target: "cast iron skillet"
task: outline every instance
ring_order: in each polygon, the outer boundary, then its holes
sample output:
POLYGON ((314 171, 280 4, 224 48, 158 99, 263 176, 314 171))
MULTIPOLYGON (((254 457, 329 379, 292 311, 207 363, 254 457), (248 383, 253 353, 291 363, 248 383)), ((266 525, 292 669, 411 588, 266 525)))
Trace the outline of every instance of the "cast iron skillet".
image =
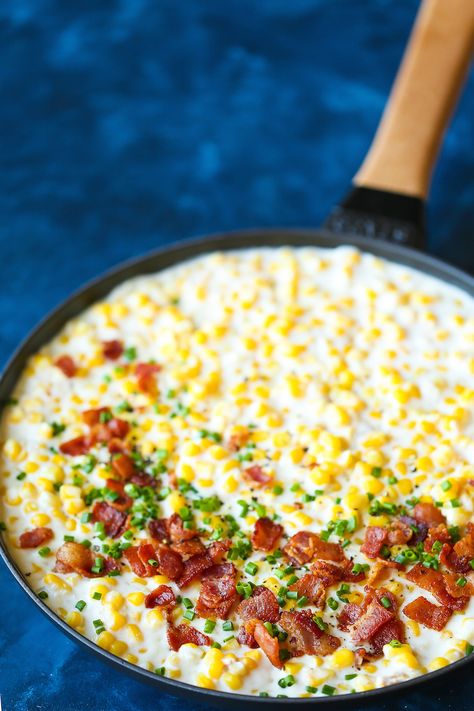
MULTIPOLYGON (((9 361, 0 380, 0 402, 5 403, 19 378, 29 357, 56 335, 65 324, 126 279, 159 271, 182 261, 216 250, 226 251, 261 246, 314 246, 329 248, 348 244, 387 259, 413 268, 461 288, 474 297, 474 278, 463 272, 419 251, 423 243, 423 202, 437 146, 468 64, 474 20, 474 6, 462 0, 425 0, 421 10, 387 110, 370 153, 356 179, 356 188, 346 201, 332 213, 326 224, 332 230, 260 229, 209 236, 165 248, 121 265, 83 287, 47 316, 22 343, 9 361), (421 85, 433 90, 427 92, 423 106, 428 117, 421 131, 412 142, 420 106, 415 99, 421 85), (392 152, 393 141, 398 142, 399 150, 392 152), (412 146, 407 152, 404 141, 412 146), (404 165, 399 159, 404 152, 404 165)), ((388 701, 421 684, 444 679, 446 675, 466 672, 472 660, 467 657, 435 672, 383 688, 351 695, 305 699, 255 697, 204 689, 160 676, 123 660, 102 649, 70 627, 45 605, 28 586, 27 580, 17 567, 2 538, 0 552, 8 568, 21 587, 48 617, 66 634, 112 664, 166 692, 237 709, 244 703, 252 706, 289 704, 301 706, 309 704, 327 707, 337 704, 353 708, 362 704, 366 708, 386 696, 388 701)))

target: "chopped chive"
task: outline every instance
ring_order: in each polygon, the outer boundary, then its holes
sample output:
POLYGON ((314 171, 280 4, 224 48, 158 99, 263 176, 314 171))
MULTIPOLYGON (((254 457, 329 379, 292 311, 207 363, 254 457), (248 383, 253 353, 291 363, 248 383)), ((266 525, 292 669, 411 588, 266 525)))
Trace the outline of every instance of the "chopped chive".
POLYGON ((324 684, 321 690, 321 692, 325 695, 331 696, 335 693, 336 689, 335 687, 325 684, 324 684))
POLYGON ((215 620, 207 619, 204 625, 204 632, 207 633, 212 633, 215 628, 216 624, 215 620))
POLYGON ((98 592, 94 592, 92 597, 96 600, 101 600, 102 596, 102 593, 98 592))
POLYGON ((26 472, 22 471, 16 477, 17 480, 20 481, 21 481, 27 477, 26 472))
POLYGON ((43 590, 38 593, 38 597, 43 600, 49 597, 47 592, 43 590))
POLYGON ((248 562, 243 570, 250 575, 254 575, 258 572, 258 568, 259 569, 257 564, 253 562, 248 562))
POLYGON ((194 611, 190 609, 189 609, 184 612, 183 617, 191 621, 194 619, 195 615, 194 611))
POLYGON ((48 546, 44 546, 38 550, 38 554, 42 557, 47 557, 51 552, 51 550, 48 546))
POLYGON ((74 607, 80 611, 82 611, 86 606, 86 602, 83 600, 79 600, 74 607))

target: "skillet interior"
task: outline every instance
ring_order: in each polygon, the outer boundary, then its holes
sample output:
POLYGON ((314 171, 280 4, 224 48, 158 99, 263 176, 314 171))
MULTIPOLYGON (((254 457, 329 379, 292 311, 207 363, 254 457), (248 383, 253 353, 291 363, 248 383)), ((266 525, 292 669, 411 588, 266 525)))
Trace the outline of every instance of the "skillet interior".
MULTIPOLYGON (((20 345, 8 363, 0 379, 0 403, 4 404, 13 389, 29 357, 53 337, 66 322, 109 293, 116 285, 135 276, 156 272, 177 263, 211 251, 226 251, 261 246, 316 246, 329 248, 344 244, 354 246, 366 251, 431 275, 460 288, 474 297, 474 278, 463 272, 421 252, 394 244, 355 237, 338 235, 316 230, 280 229, 264 229, 220 234, 178 243, 122 264, 84 286, 49 314, 20 345)), ((160 676, 123 660, 102 649, 70 627, 45 605, 33 592, 11 558, 4 541, 0 537, 0 552, 12 574, 23 589, 45 614, 70 637, 86 646, 100 657, 125 671, 166 691, 230 708, 239 708, 242 703, 254 705, 269 704, 316 705, 326 707, 344 703, 346 708, 364 707, 368 708, 389 695, 400 695, 423 683, 438 683, 449 672, 451 685, 467 672, 467 666, 472 660, 466 657, 442 669, 394 685, 355 694, 331 697, 281 699, 239 695, 204 689, 160 676)))

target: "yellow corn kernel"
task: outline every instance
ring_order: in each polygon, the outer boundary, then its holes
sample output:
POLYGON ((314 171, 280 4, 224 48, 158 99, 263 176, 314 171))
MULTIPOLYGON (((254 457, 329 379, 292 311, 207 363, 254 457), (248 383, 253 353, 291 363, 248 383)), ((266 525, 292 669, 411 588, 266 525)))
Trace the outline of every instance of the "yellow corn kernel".
POLYGON ((299 464, 303 459, 305 454, 303 449, 301 448, 294 448, 290 453, 290 457, 291 461, 295 464, 299 464))
POLYGON ((21 456, 23 451, 21 446, 19 442, 13 439, 7 439, 3 447, 3 451, 4 455, 13 461, 18 461, 21 456))
POLYGON ((132 664, 137 664, 138 660, 137 656, 133 654, 129 653, 128 653, 123 656, 123 659, 132 664))
POLYGON ((27 483, 24 483, 21 489, 21 494, 23 498, 36 498, 38 493, 35 485, 29 482, 25 482, 27 483))
POLYGON ((31 517, 31 522, 33 526, 40 527, 46 526, 51 521, 50 517, 46 514, 42 513, 39 513, 31 517))
POLYGON ((178 513, 180 509, 186 506, 186 501, 180 493, 176 491, 172 491, 170 495, 169 495, 167 499, 173 512, 178 513))
POLYGON ((116 640, 111 643, 111 644, 109 648, 109 651, 117 656, 121 656, 127 651, 128 647, 128 645, 124 642, 120 640, 116 640))
MULTIPOLYGON (((93 598, 94 594, 101 594, 103 600, 109 591, 109 589, 106 585, 102 584, 96 584, 92 586, 91 587, 89 593, 90 597, 93 598)), ((107 601, 109 601, 108 598, 107 601)))
POLYGON ((149 626, 155 629, 163 624, 164 618, 163 611, 158 608, 150 610, 146 613, 146 620, 149 626))
POLYGON ((96 642, 100 647, 106 650, 110 650, 111 645, 115 642, 115 637, 111 632, 107 631, 102 631, 98 636, 96 642))
POLYGON ((44 576, 44 583, 47 585, 54 585, 54 586, 69 592, 72 590, 71 586, 69 585, 55 574, 51 573, 44 576))
POLYGON ((127 601, 133 605, 136 606, 140 606, 144 603, 145 596, 143 592, 137 591, 138 592, 133 592, 128 594, 127 597, 127 601))
POLYGON ((279 432, 274 435, 272 439, 273 445, 280 448, 284 447, 289 445, 291 441, 290 435, 286 432, 279 432))
POLYGON ((361 483, 361 487, 365 492, 370 493, 374 495, 380 494, 385 488, 384 482, 376 478, 371 476, 372 477, 365 478, 361 483))
POLYGON ((53 481, 43 477, 41 477, 36 480, 37 485, 44 491, 50 492, 51 494, 54 490, 53 481))
POLYGON ((185 481, 189 482, 193 481, 195 477, 195 473, 194 469, 190 465, 185 463, 181 465, 180 474, 182 479, 186 480, 185 481))
POLYGON ((218 649, 210 649, 205 655, 204 660, 207 664, 209 676, 213 679, 218 679, 221 675, 224 668, 223 659, 223 653, 218 649))
POLYGON ((438 658, 434 658, 427 666, 428 671, 434 671, 438 669, 442 668, 448 665, 449 661, 445 658, 441 657, 436 657, 438 658))
POLYGON ((424 456, 425 457, 420 457, 416 460, 415 465, 418 471, 427 473, 433 471, 433 463, 430 457, 424 456))
POLYGON ((30 461, 32 462, 26 462, 24 466, 23 465, 23 470, 27 473, 33 473, 37 471, 39 467, 39 466, 36 462, 30 461))
POLYGON ((235 478, 235 477, 231 475, 224 481, 223 486, 225 492, 227 493, 231 493, 235 492, 238 487, 238 482, 235 478))
POLYGON ((301 670, 302 666, 300 663, 291 662, 287 662, 286 664, 285 662, 285 671, 289 674, 295 675, 301 670))
POLYGON ((305 526, 310 524, 313 522, 313 518, 310 516, 302 512, 298 512, 294 517, 301 526, 305 526))
POLYGON ((115 591, 111 591, 107 593, 106 600, 108 605, 114 610, 120 610, 124 603, 124 599, 122 595, 115 591))
POLYGON ((340 648, 333 653, 331 657, 330 662, 331 666, 337 669, 344 668, 352 665, 354 661, 354 653, 348 649, 340 648))
POLYGON ((65 502, 64 507, 65 512, 70 515, 74 515, 80 513, 85 507, 85 502, 81 499, 70 499, 65 502))
POLYGON ((114 610, 111 614, 111 622, 109 626, 112 631, 116 631, 124 627, 127 622, 126 617, 114 610))
MULTIPOLYGON (((420 634, 420 628, 419 623, 413 620, 407 620, 406 623, 409 628, 414 636, 419 636, 420 634)), ((392 590, 389 591, 393 592, 392 590)))
POLYGON ((127 630, 131 637, 135 640, 139 642, 143 641, 143 635, 141 631, 137 625, 133 624, 129 624, 127 627, 127 630))
POLYGON ((406 478, 398 480, 397 485, 397 486, 399 490, 402 495, 408 495, 412 493, 413 489, 413 484, 411 480, 406 478))
POLYGON ((209 448, 208 452, 211 457, 216 460, 221 460, 227 457, 229 455, 228 454, 227 450, 223 447, 219 445, 214 445, 209 448))
POLYGON ((198 673, 196 677, 196 682, 195 680, 196 685, 202 688, 210 689, 214 689, 215 685, 214 681, 202 673, 198 673))
POLYGON ((60 500, 64 501, 68 499, 77 499, 81 497, 81 491, 80 487, 72 485, 64 484, 60 489, 59 494, 60 500))
POLYGON ((196 443, 191 441, 187 441, 183 446, 183 447, 182 451, 184 455, 189 456, 196 456, 202 452, 201 447, 196 443))
POLYGON ((246 653, 242 659, 242 663, 243 662, 247 670, 250 671, 256 668, 261 658, 260 650, 252 650, 246 653))
POLYGON ((398 647, 393 647, 389 644, 383 646, 384 657, 389 660, 394 659, 412 669, 419 669, 420 665, 416 657, 408 644, 403 644, 398 647))
POLYGON ((237 690, 241 688, 242 684, 242 679, 240 675, 234 674, 228 672, 223 675, 222 679, 229 688, 233 690, 237 690))
POLYGON ((77 611, 71 611, 66 615, 65 620, 70 626, 76 629, 82 626, 84 621, 82 615, 77 611))
POLYGON ((344 502, 349 508, 355 509, 359 509, 364 508, 367 504, 367 496, 364 494, 354 492, 354 493, 349 494, 345 497, 344 502))

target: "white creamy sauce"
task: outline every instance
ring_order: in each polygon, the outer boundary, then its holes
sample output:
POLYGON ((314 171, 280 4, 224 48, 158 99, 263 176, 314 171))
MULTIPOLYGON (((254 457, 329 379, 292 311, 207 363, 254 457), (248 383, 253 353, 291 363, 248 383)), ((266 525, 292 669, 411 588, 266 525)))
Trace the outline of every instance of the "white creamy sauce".
MULTIPOLYGON (((355 562, 373 565, 360 551, 366 524, 383 525, 384 517, 369 515, 367 491, 377 500, 404 505, 412 496, 440 502, 449 525, 463 526, 473 519, 474 429, 471 412, 474 399, 474 300, 463 292, 416 271, 347 248, 253 249, 201 257, 164 271, 126 281, 101 302, 74 319, 30 361, 12 396, 18 401, 6 409, 1 426, 0 514, 9 548, 34 592, 47 593, 46 604, 92 641, 99 641, 94 621, 103 621, 100 645, 137 664, 189 683, 236 693, 300 696, 368 690, 422 674, 462 657, 474 637, 474 600, 460 613, 455 613, 441 633, 413 623, 400 611, 408 642, 401 649, 384 647, 385 655, 359 669, 340 650, 356 650, 348 634, 337 629, 337 617, 344 605, 334 585, 327 593, 339 606, 319 611, 329 630, 343 641, 339 651, 326 657, 305 656, 292 659, 281 669, 274 668, 262 652, 237 644, 238 615, 231 613, 234 630, 224 630, 220 619, 209 636, 222 645, 218 672, 210 670, 209 648, 186 645, 175 653, 168 648, 164 614, 144 607, 143 596, 164 582, 195 603, 199 594, 199 581, 182 590, 161 576, 139 579, 126 565, 120 577, 94 579, 54 573, 55 552, 67 535, 101 546, 93 525, 80 519, 89 509, 82 498, 89 488, 105 486, 107 448, 91 450, 99 461, 90 474, 74 467, 87 459, 58 454, 59 444, 86 432, 80 413, 90 408, 130 403, 134 412, 119 415, 135 423, 136 444, 145 457, 155 458, 157 450, 167 450, 166 467, 195 488, 182 499, 174 493, 161 500, 159 516, 168 516, 197 497, 218 496, 223 505, 215 513, 194 512, 197 523, 214 532, 227 514, 234 516, 243 533, 250 536, 258 515, 251 507, 245 517, 238 501, 256 497, 269 516, 278 515, 288 537, 301 530, 321 532, 331 520, 357 518, 357 526, 344 553, 355 562), (156 361, 163 367, 156 377, 159 393, 153 400, 137 391, 132 366, 123 358, 116 362, 102 359, 102 343, 113 338, 136 350, 136 362, 156 361), (18 547, 19 534, 43 524, 55 531, 49 556, 18 547), (233 432, 249 426, 254 448, 240 450, 254 459, 243 462, 226 446, 233 432), (258 463, 274 477, 269 487, 254 488, 241 470, 258 463), (77 376, 68 379, 52 362, 66 353, 81 367, 77 376), (222 435, 221 443, 202 436, 202 430, 222 435), (52 422, 67 426, 62 433, 52 437, 52 422), (291 675, 293 684, 282 688, 278 681, 291 675), (87 603, 80 612, 75 606, 79 600, 87 603)), ((234 561, 245 579, 277 591, 286 581, 275 577, 275 568, 285 568, 284 558, 271 565, 263 552, 254 551, 246 561, 234 561), (244 571, 251 560, 259 567, 253 577, 244 571)), ((391 570, 382 584, 404 604, 421 595, 436 603, 431 595, 391 570)), ((350 600, 359 602, 364 594, 363 584, 350 584, 350 600)), ((190 623, 202 632, 206 621, 196 616, 190 623)), ((164 471, 160 488, 173 484, 164 471)), ((184 606, 177 606, 176 623, 181 623, 184 606)), ((147 538, 146 528, 136 534, 134 541, 147 538)))

